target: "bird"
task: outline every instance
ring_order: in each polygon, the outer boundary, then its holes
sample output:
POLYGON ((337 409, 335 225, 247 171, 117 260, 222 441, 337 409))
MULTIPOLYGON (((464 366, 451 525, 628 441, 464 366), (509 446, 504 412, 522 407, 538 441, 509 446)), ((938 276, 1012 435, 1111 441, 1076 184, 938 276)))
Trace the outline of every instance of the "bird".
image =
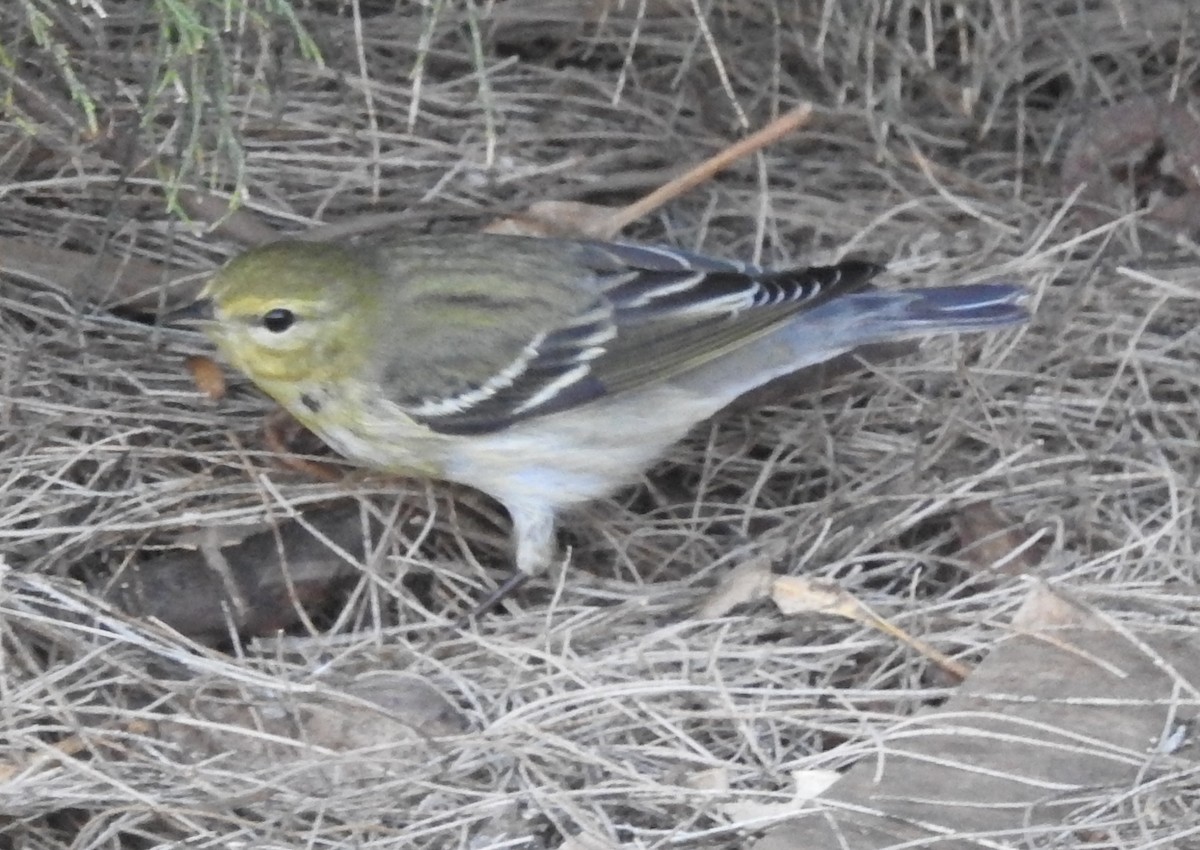
POLYGON ((389 234, 353 244, 288 239, 249 249, 212 275, 196 301, 167 319, 201 326, 225 359, 343 457, 374 470, 458 482, 498 499, 511 518, 516 570, 477 610, 477 614, 556 561, 558 517, 565 508, 606 496, 634 479, 691 429, 748 392, 773 380, 865 346, 946 333, 995 331, 1027 322, 1027 290, 1013 282, 988 282, 888 291, 872 284, 884 266, 854 258, 826 265, 765 268, 668 247, 620 242, 476 233, 432 235, 389 234))

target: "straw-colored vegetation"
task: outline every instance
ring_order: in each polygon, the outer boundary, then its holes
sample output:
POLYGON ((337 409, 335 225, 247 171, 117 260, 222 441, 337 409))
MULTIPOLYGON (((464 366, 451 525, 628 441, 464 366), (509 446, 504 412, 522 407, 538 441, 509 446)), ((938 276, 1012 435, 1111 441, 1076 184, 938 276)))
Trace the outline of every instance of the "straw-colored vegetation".
MULTIPOLYGON (((953 694, 957 679, 923 653, 862 621, 820 613, 786 615, 764 598, 704 617, 716 589, 739 566, 827 581, 968 670, 1011 635, 1009 619, 1038 578, 1131 629, 1196 629, 1200 409, 1199 156, 1187 104, 1197 85, 1200 36, 1189 0, 947 0, 628 0, 499 2, 28 0, 0 4, 0 267, 0 843, 22 848, 215 847, 742 847, 767 828, 736 805, 788 801, 795 773, 873 758, 879 735, 953 694), (200 394, 183 362, 205 342, 143 321, 159 308, 183 304, 202 276, 268 228, 287 233, 384 214, 397 232, 468 230, 550 198, 621 206, 805 100, 816 106, 808 126, 626 229, 623 236, 768 263, 822 261, 851 252, 889 263, 884 286, 1010 278, 1028 285, 1036 320, 1015 333, 932 340, 915 353, 730 412, 694 435, 632 487, 569 520, 570 569, 527 585, 504 609, 462 632, 452 620, 505 574, 505 516, 478 493, 353 475, 329 483, 278 463, 261 430, 271 405, 236 375, 220 402, 200 394), (114 602, 136 567, 187 552, 221 588, 222 544, 346 507, 371 541, 333 586, 290 588, 309 605, 285 630, 204 646, 114 602), (978 518, 1012 545, 981 549, 978 518)), ((1081 793, 1077 820, 1035 838, 1046 846, 1190 846, 1200 822, 1196 772, 1148 759, 1134 786, 1081 793)), ((182 574, 174 603, 216 606, 182 574)))

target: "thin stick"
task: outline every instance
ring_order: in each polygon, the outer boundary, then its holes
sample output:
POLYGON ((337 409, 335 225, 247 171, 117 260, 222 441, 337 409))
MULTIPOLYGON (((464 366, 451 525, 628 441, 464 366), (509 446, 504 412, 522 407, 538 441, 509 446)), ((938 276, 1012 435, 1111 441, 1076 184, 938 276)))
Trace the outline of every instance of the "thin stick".
POLYGON ((615 234, 627 225, 698 185, 745 156, 756 152, 808 123, 813 111, 812 104, 806 103, 779 117, 758 131, 729 146, 678 177, 673 179, 640 199, 613 214, 609 222, 609 231, 615 234))

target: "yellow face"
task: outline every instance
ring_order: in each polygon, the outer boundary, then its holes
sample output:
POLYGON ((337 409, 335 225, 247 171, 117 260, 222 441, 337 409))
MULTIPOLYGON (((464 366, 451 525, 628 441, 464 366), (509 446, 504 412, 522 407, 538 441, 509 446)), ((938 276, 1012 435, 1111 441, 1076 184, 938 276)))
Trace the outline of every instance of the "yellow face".
POLYGON ((366 339, 361 319, 372 314, 372 305, 378 301, 378 275, 343 248, 316 243, 284 242, 253 250, 232 261, 209 282, 201 296, 211 301, 212 321, 205 329, 231 363, 257 383, 326 381, 343 379, 362 361, 366 339))

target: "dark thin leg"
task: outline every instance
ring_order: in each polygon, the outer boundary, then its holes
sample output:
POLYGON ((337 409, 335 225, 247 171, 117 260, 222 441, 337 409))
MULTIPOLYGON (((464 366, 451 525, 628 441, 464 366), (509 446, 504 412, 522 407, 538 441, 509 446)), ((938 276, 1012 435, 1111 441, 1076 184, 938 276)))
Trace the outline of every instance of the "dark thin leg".
POLYGON ((529 574, 517 569, 502 583, 493 591, 485 597, 469 612, 456 623, 456 629, 466 629, 473 622, 492 610, 507 597, 523 585, 529 578, 529 574))

